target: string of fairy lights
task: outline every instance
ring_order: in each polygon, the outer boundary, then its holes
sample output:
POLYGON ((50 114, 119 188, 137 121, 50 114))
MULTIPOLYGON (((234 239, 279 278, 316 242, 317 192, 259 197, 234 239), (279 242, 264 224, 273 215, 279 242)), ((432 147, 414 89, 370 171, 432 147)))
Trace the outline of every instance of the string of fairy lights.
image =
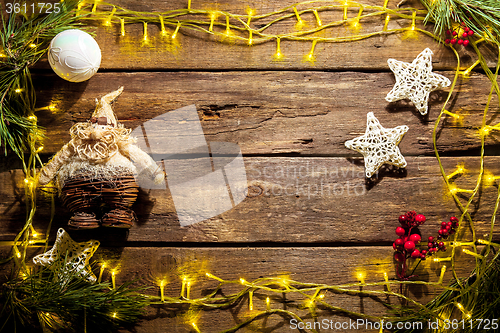
MULTIPOLYGON (((455 55, 457 62, 454 79, 433 130, 433 140, 435 153, 446 187, 462 213, 459 222, 458 232, 445 244, 451 248, 451 254, 446 257, 434 257, 433 262, 442 263, 438 280, 434 282, 418 281, 400 281, 389 278, 390 272, 384 272, 377 282, 366 282, 366 272, 360 272, 356 275, 358 282, 338 285, 299 282, 286 277, 267 277, 249 281, 242 278, 235 280, 225 280, 209 272, 201 272, 204 278, 219 282, 218 286, 209 294, 198 298, 193 296, 192 289, 195 281, 188 276, 180 274, 181 291, 179 296, 165 296, 165 289, 169 281, 162 279, 156 281, 159 296, 150 296, 151 304, 189 305, 197 310, 208 309, 224 309, 246 299, 249 316, 228 331, 233 332, 257 320, 273 315, 286 316, 304 323, 304 319, 295 312, 276 308, 276 304, 281 298, 272 295, 295 294, 302 299, 303 307, 313 319, 318 317, 316 311, 318 307, 379 323, 380 333, 384 328, 384 323, 401 320, 398 316, 378 316, 354 312, 335 305, 335 294, 358 296, 392 296, 404 301, 441 322, 453 315, 444 307, 439 311, 430 311, 426 306, 395 290, 394 286, 409 285, 433 286, 458 293, 451 305, 466 319, 473 318, 473 310, 459 301, 463 294, 469 292, 473 286, 462 284, 456 269, 457 250, 474 258, 476 275, 479 280, 489 264, 487 260, 492 247, 500 248, 500 244, 492 242, 496 216, 500 200, 500 190, 497 197, 487 237, 480 238, 476 235, 470 207, 484 186, 497 186, 500 176, 496 176, 484 168, 486 137, 496 131, 500 131, 500 123, 493 125, 486 124, 493 94, 500 92, 497 77, 500 66, 500 58, 494 72, 488 66, 478 47, 479 43, 492 43, 486 35, 470 41, 478 59, 474 64, 463 70, 460 63, 460 55, 452 45, 448 45, 455 55), (437 146, 438 130, 447 116, 459 121, 465 116, 448 110, 459 77, 468 78, 472 70, 480 65, 492 84, 485 106, 482 122, 478 129, 478 138, 481 142, 480 165, 474 189, 461 188, 455 182, 461 175, 471 172, 460 162, 454 171, 447 173, 442 164, 437 146), (460 288, 448 286, 444 279, 447 270, 451 271, 460 288), (235 294, 220 294, 221 289, 229 285, 236 286, 241 289, 235 294), (468 227, 473 232, 469 240, 460 239, 468 227), (484 245, 482 252, 477 245, 484 245)), ((269 42, 276 42, 276 51, 271 59, 278 61, 284 59, 281 41, 311 41, 311 51, 304 56, 304 62, 316 62, 315 50, 318 43, 352 42, 376 36, 391 34, 425 34, 441 42, 440 37, 420 28, 417 24, 424 20, 426 11, 413 8, 388 9, 388 0, 384 0, 383 6, 373 6, 352 1, 342 0, 337 4, 325 1, 309 1, 297 3, 270 13, 258 14, 255 9, 247 8, 246 14, 236 14, 222 10, 196 9, 189 0, 186 8, 157 13, 131 11, 124 8, 97 0, 90 3, 80 2, 76 14, 83 15, 82 20, 97 21, 106 26, 118 25, 121 37, 127 35, 127 25, 142 24, 144 43, 150 38, 148 25, 158 25, 160 36, 174 40, 187 29, 214 36, 222 43, 237 43, 253 46, 269 42), (317 36, 319 31, 348 25, 352 34, 338 37, 317 36), (381 16, 380 30, 360 34, 363 20, 381 16), (294 21, 294 31, 275 34, 267 32, 270 27, 279 23, 294 21), (389 22, 394 19, 408 20, 406 28, 389 29, 389 22), (325 21, 326 12, 340 13, 342 18, 331 22, 325 21), (314 25, 310 24, 303 18, 307 15, 314 18, 314 25), (265 20, 265 24, 258 28, 254 23, 265 20)), ((23 275, 28 273, 26 249, 30 246, 44 244, 47 248, 52 219, 49 223, 45 237, 35 230, 32 225, 37 203, 36 173, 37 165, 42 165, 38 154, 44 149, 37 137, 32 139, 30 158, 22 167, 26 172, 24 184, 27 218, 24 228, 9 245, 13 245, 12 257, 23 275)), ((98 282, 102 282, 105 272, 109 269, 112 290, 116 288, 116 277, 120 272, 103 261, 99 266, 98 282)), ((199 333, 203 331, 196 315, 192 315, 187 321, 194 331, 199 333)), ((119 317, 121 313, 113 312, 109 314, 113 319, 119 317)), ((45 108, 54 111, 57 107, 52 104, 45 108)), ((55 211, 54 196, 52 192, 52 210, 55 211)))

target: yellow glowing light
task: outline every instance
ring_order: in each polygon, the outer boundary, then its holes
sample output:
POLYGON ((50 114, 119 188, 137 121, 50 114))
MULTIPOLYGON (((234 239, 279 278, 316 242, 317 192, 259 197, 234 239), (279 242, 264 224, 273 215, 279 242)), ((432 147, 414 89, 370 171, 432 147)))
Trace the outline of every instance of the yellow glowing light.
POLYGON ((444 264, 441 269, 440 275, 438 283, 441 284, 443 281, 444 275, 446 271, 446 267, 444 264))
MULTIPOLYGON (((500 247, 500 244, 495 243, 485 240, 481 239, 477 239, 478 243, 485 245, 496 246, 496 247, 500 247)), ((486 234, 485 236, 487 236, 486 234)))
POLYGON ((282 59, 283 59, 283 54, 281 53, 280 42, 280 38, 277 38, 276 41, 277 41, 277 45, 276 52, 273 57, 274 61, 278 61, 282 59))
POLYGON ((253 44, 252 31, 253 30, 249 30, 249 32, 248 45, 252 46, 251 45, 253 44))
POLYGON ((148 37, 147 22, 143 22, 143 39, 145 42, 148 41, 148 37))
POLYGON ((318 26, 322 26, 322 22, 316 9, 313 12, 316 19, 317 24, 318 26))
POLYGON ((16 254, 17 258, 21 258, 22 255, 21 254, 19 251, 16 251, 16 254))
POLYGON ((115 311, 112 315, 113 318, 116 318, 117 317, 117 313, 115 311))
POLYGON ((252 311, 253 311, 253 291, 249 291, 249 310, 252 311))
POLYGON ((365 273, 361 272, 358 272, 357 274, 357 278, 361 283, 362 284, 366 283, 365 282, 365 273))
POLYGON ((36 46, 36 44, 32 43, 29 45, 31 48, 35 48, 36 46))
POLYGON ((164 21, 163 17, 160 14, 159 16, 161 29, 161 33, 164 37, 167 33, 167 32, 165 28, 164 21))
POLYGON ((459 164, 458 164, 455 171, 445 177, 449 180, 457 175, 462 174, 467 172, 467 169, 465 168, 463 163, 459 164))
POLYGON ((122 18, 120 18, 121 35, 121 36, 125 36, 125 32, 124 19, 122 18))
POLYGON ((463 312, 464 310, 464 308, 462 304, 460 303, 456 303, 457 308, 461 311, 463 312))
POLYGON ((466 253, 467 254, 475 257, 479 259, 483 259, 485 258, 481 255, 471 251, 464 248, 463 250, 462 248, 462 252, 466 253))
POLYGON ((306 301, 306 306, 309 308, 311 308, 315 306, 315 304, 314 299, 310 299, 306 301))
POLYGON ((247 7, 246 10, 247 15, 251 17, 254 16, 255 16, 256 12, 256 10, 249 7, 247 7))
POLYGON ((197 326, 195 322, 191 322, 191 326, 194 328, 197 333, 201 333, 201 332, 197 326))
POLYGON ((383 31, 387 31, 388 24, 390 20, 390 15, 388 14, 387 13, 385 19, 384 24, 383 31))
POLYGON ((0 57, 5 57, 7 56, 3 53, 0 53, 0 57))
POLYGON ((37 117, 33 115, 31 116, 29 116, 28 119, 32 121, 36 121, 37 119, 37 117))
POLYGON ((479 134, 483 137, 487 135, 488 135, 491 130, 491 127, 487 125, 483 127, 479 130, 479 134))
POLYGON ((268 296, 266 299, 266 308, 268 312, 271 308, 270 305, 270 299, 268 296))
POLYGON ((190 297, 191 282, 189 280, 187 283, 186 294, 186 298, 189 299, 190 297))
MULTIPOLYGON (((442 262, 451 261, 451 257, 446 257, 444 258, 434 258, 433 261, 436 262, 442 262)), ((443 267, 445 267, 444 265, 443 267)))
POLYGON ((342 2, 341 0, 341 4, 345 7, 343 7, 343 19, 344 21, 347 20, 347 15, 348 5, 349 5, 347 0, 343 0, 342 2))
POLYGON ((218 16, 218 12, 214 11, 210 12, 209 11, 210 17, 210 21, 211 19, 210 23, 209 30, 211 33, 213 30, 214 21, 216 20, 218 16))
POLYGON ((33 235, 32 236, 35 238, 36 238, 40 235, 39 234, 35 232, 31 234, 33 235))
POLYGON ((21 93, 22 91, 22 89, 18 88, 14 90, 16 93, 21 93))
POLYGON ((42 151, 44 148, 44 146, 39 146, 41 147, 37 148, 36 153, 37 151, 37 153, 42 151))
POLYGON ((27 185, 29 182, 29 180, 25 178, 24 181, 27 185))
POLYGON ((318 298, 323 299, 324 299, 325 295, 324 294, 320 294, 318 297, 318 298))
POLYGON ((179 21, 178 23, 175 30, 174 29, 174 33, 172 35, 172 39, 175 39, 179 30, 181 26, 181 24, 179 21))
POLYGON ((416 16, 416 11, 413 11, 412 16, 412 21, 411 30, 414 31, 415 29, 416 22, 415 24, 416 16))
POLYGON ((245 285, 246 283, 245 279, 241 278, 239 280, 242 285, 245 285))
POLYGON ((94 3, 92 10, 92 13, 96 13, 97 7, 99 0, 95 0, 94 3))
POLYGON ((111 275, 112 281, 112 288, 115 289, 116 289, 116 276, 117 272, 114 270, 111 271, 112 277, 111 275))
POLYGON ((293 8, 297 21, 295 27, 297 30, 301 30, 305 25, 305 23, 300 16, 296 8, 296 7, 293 8))
POLYGON ((165 282, 166 281, 162 280, 160 282, 160 291, 161 301, 164 302, 164 292, 165 282))

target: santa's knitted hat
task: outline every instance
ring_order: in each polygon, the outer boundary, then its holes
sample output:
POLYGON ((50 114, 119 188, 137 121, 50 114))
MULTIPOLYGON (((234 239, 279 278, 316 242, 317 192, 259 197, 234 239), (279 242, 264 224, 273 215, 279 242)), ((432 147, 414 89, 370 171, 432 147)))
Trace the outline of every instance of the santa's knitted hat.
POLYGON ((96 123, 100 125, 110 125, 116 127, 117 123, 118 123, 115 115, 111 107, 111 103, 122 93, 124 87, 122 86, 117 90, 107 94, 107 95, 103 96, 100 100, 96 99, 96 108, 92 115, 91 122, 96 123))

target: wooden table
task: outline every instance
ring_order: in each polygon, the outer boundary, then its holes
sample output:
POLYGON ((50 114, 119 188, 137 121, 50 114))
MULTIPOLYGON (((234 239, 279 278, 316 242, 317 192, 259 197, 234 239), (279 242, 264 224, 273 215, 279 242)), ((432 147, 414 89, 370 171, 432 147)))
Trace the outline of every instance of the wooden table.
MULTIPOLYGON (((435 235, 440 222, 460 213, 447 191, 433 151, 432 131, 448 89, 431 93, 428 116, 421 116, 410 102, 387 103, 384 98, 396 81, 386 62, 388 58, 411 62, 426 46, 434 50, 433 65, 436 72, 452 79, 457 63, 452 51, 422 34, 416 39, 403 39, 400 34, 385 35, 349 43, 317 43, 315 65, 302 60, 311 48, 311 42, 283 41, 280 46, 285 58, 278 62, 271 61, 277 44, 271 41, 253 47, 216 42, 213 37, 180 29, 177 44, 162 39, 157 25, 148 25, 148 42, 144 44, 142 24, 126 25, 126 36, 120 36, 120 26, 97 26, 96 39, 102 50, 101 69, 91 80, 73 84, 60 79, 43 63, 33 70, 39 108, 53 104, 55 109, 38 111, 39 124, 47 128, 44 156, 46 161, 69 140, 68 130, 75 122, 87 120, 94 108, 94 99, 123 85, 125 90, 112 107, 125 127, 134 128, 155 117, 184 106, 195 104, 207 140, 237 143, 244 156, 249 188, 248 197, 233 209, 210 219, 185 227, 180 227, 170 191, 142 190, 135 208, 140 221, 128 232, 118 230, 69 231, 76 240, 99 239, 102 245, 93 257, 119 269, 117 283, 140 278, 138 284, 154 287, 148 292, 158 295, 157 277, 170 271, 165 295, 179 295, 181 287, 179 270, 200 273, 192 285, 191 297, 199 297, 216 286, 216 282, 203 276, 205 271, 229 280, 243 278, 249 281, 264 276, 287 276, 297 281, 336 284, 358 282, 358 273, 364 274, 365 281, 383 281, 383 272, 395 278, 392 246, 399 215, 410 210, 425 214, 428 222, 421 228, 422 235, 435 235), (409 164, 405 170, 383 169, 371 184, 365 181, 363 158, 357 153, 345 148, 344 142, 365 133, 367 112, 373 112, 384 127, 410 126, 399 147, 409 164)), ((484 74, 473 72, 469 80, 459 79, 452 102, 453 111, 466 115, 462 124, 447 118, 439 131, 438 148, 446 171, 450 174, 461 161, 471 172, 456 181, 463 188, 471 187, 478 169, 480 140, 477 135, 490 85, 484 74)), ((16 158, 10 156, 1 160, 1 240, 12 240, 24 221, 22 186, 23 176, 16 158)), ((188 332, 193 329, 182 310, 158 306, 150 309, 136 332, 188 332)), ((225 310, 201 312, 197 324, 202 332, 218 332, 231 327, 246 317, 247 304, 243 301, 239 306, 225 310)), ((243 14, 247 4, 262 14, 292 5, 293 1, 233 0, 214 4, 193 0, 193 8, 211 7, 243 14)), ((332 304, 362 313, 379 315, 387 311, 380 300, 364 297, 341 295, 331 297, 332 304)), ((496 187, 487 187, 473 213, 479 235, 487 233, 496 187)), ((133 10, 160 11, 186 7, 184 0, 138 2, 126 0, 116 0, 116 4, 133 10)), ((263 332, 292 332, 289 320, 274 316, 249 325, 251 330, 263 332)), ((497 136, 487 139, 486 168, 494 173, 499 171, 497 136)), ((43 231, 50 214, 50 197, 41 194, 34 228, 43 231)), ((441 264, 428 261, 415 272, 425 281, 438 280, 441 264)), ((438 290, 422 287, 405 290, 410 297, 422 302, 432 298, 438 290)), ((70 213, 58 207, 51 233, 66 225, 70 213)), ((272 306, 294 308, 300 305, 292 299, 287 303, 275 295, 271 300, 272 306)), ((476 61, 473 51, 459 49, 464 67, 476 61)), ((378 17, 363 23, 363 30, 379 29, 384 23, 378 17)), ((350 318, 323 310, 320 317, 343 322, 350 318)), ((287 20, 278 27, 279 32, 293 30, 294 20, 287 20)), ((255 307, 265 309, 265 295, 256 295, 255 307)), ((389 21, 389 27, 406 26, 409 20, 389 21)), ((331 34, 346 35, 352 33, 342 25, 331 34)), ((463 263, 459 273, 466 275, 472 266, 463 263)), ((306 320, 312 320, 307 309, 297 309, 306 320)), ((494 65, 493 51, 486 50, 490 65, 494 65)), ((302 19, 314 25, 314 16, 307 14, 302 19)), ((420 6, 414 1, 404 6, 420 6)), ((397 4, 391 0, 388 6, 394 8, 397 4)), ((364 2, 380 5, 378 0, 364 2)), ((349 17, 358 13, 352 8, 349 17)), ((500 238, 496 228, 494 238, 500 238)))

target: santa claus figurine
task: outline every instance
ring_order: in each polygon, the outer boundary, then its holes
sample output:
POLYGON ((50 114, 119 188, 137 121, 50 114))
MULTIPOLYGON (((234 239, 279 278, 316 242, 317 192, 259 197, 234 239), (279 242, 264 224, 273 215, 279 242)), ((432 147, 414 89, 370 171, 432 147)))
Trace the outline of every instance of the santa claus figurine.
POLYGON ((70 128, 71 139, 42 169, 39 176, 39 184, 45 185, 55 178, 63 204, 73 213, 67 225, 74 229, 92 229, 101 226, 105 227, 130 228, 136 219, 135 213, 131 208, 137 197, 138 187, 135 178, 138 174, 144 173, 158 183, 164 182, 165 174, 150 156, 143 151, 135 144, 136 140, 130 136, 131 130, 118 123, 110 104, 122 93, 123 87, 106 95, 96 102, 96 108, 89 121, 77 123, 70 128))

